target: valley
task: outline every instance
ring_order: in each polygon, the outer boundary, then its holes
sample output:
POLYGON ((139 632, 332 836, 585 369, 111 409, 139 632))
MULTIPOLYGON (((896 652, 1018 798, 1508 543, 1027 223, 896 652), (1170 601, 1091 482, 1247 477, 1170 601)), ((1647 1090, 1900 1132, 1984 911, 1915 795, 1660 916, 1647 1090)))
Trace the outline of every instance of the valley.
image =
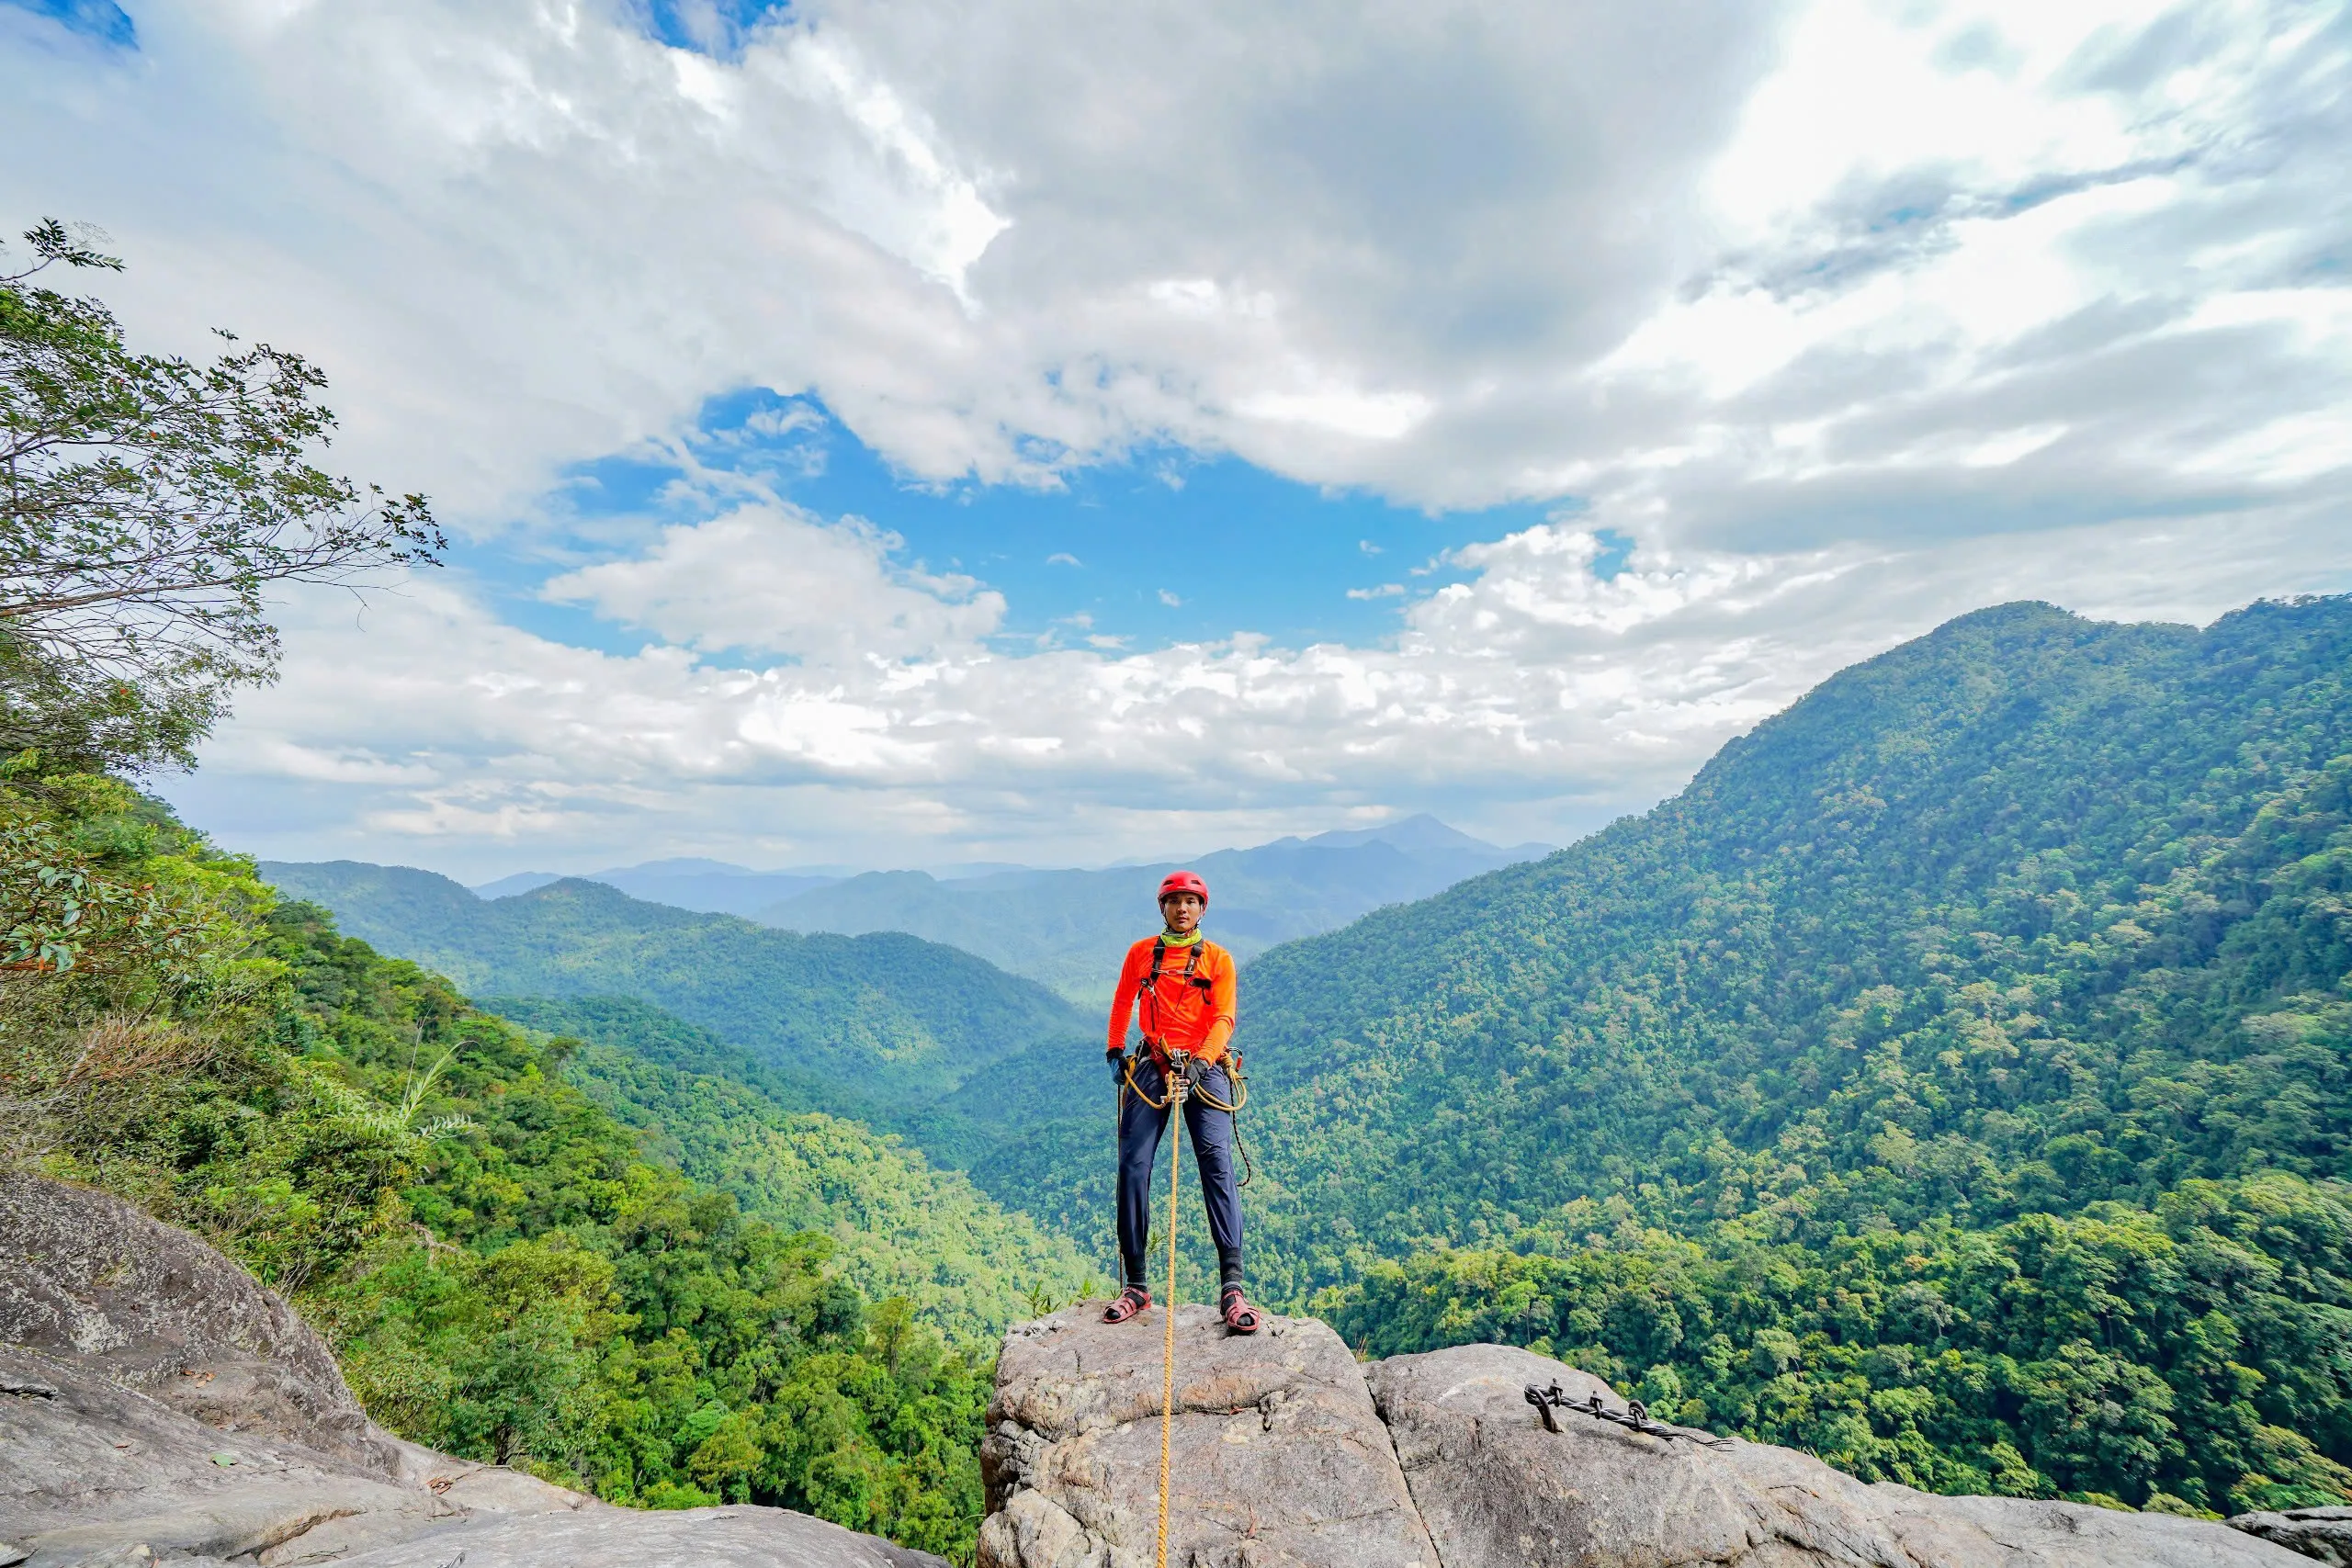
MULTIPOLYGON (((2256 607, 2203 630, 2094 623, 2033 604, 1982 612, 1839 676, 1719 756, 1679 797, 1543 861, 1504 868, 1254 957, 1242 978, 1257 1177, 1249 1192, 1252 1278, 1273 1302, 1316 1308, 1384 1354, 1482 1337, 1532 1345, 1643 1389, 1657 1407, 1815 1450, 1859 1474, 1948 1490, 2047 1489, 2215 1507, 2326 1492, 2352 1438, 2352 1382, 2310 1358, 2335 1332, 2352 1149, 2352 933, 2341 913, 2352 846, 2352 606, 2322 601, 2256 607), (2079 1402, 2120 1399, 2153 1414, 2127 1437, 2066 1438, 2079 1402), (2201 1370, 2213 1355, 2246 1371, 2234 1395, 2201 1370), (1998 1280, 2041 1280, 2023 1300, 1998 1280)), ((866 1111, 1073 1245, 1102 1251, 1109 1106, 1077 1033, 991 1056, 988 1071, 866 1111)))

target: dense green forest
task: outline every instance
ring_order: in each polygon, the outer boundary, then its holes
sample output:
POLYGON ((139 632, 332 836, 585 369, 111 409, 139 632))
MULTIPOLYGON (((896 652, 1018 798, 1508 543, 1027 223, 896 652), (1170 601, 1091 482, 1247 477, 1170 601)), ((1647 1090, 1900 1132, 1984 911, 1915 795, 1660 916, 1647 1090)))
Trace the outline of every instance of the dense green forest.
POLYGON ((1026 1215, 1007 1213, 958 1172, 936 1168, 918 1151, 844 1117, 791 1109, 794 1086, 707 1032, 631 998, 488 999, 486 1009, 553 1035, 587 1042, 565 1059, 565 1077, 639 1135, 640 1147, 698 1181, 736 1195, 748 1213, 787 1229, 821 1232, 832 1238, 837 1270, 871 1297, 905 1296, 959 1343, 984 1347, 1043 1297, 1067 1300, 1109 1274, 1100 1264, 1090 1272, 1065 1239, 1046 1235, 1026 1215))
POLYGON ((1688 1419, 1814 1448, 1860 1473, 1946 1489, 2082 1492, 2211 1509, 2345 1495, 2352 1460, 2352 601, 2256 605, 2204 629, 2095 624, 2032 604, 1978 613, 1841 675, 1720 755, 1679 797, 1556 855, 1266 955, 1244 977, 1269 1178, 1253 1217, 1279 1292, 1317 1302, 1375 1352, 1492 1337, 1541 1345, 1646 1391, 1688 1419))
POLYGON ((640 1134, 567 1079, 571 1073, 631 1112, 693 1091, 694 1080, 476 1010, 444 978, 340 936, 323 908, 277 904, 249 862, 220 853, 154 801, 109 778, 17 772, 0 785, 0 886, 10 925, 8 964, 0 970, 0 1098, 7 1158, 118 1191, 210 1237, 324 1328, 369 1412, 401 1434, 464 1456, 512 1463, 619 1501, 667 1507, 730 1499, 775 1502, 967 1560, 981 1510, 976 1449, 992 1358, 940 1332, 938 1322, 971 1334, 1005 1309, 1009 1280, 943 1280, 931 1254, 953 1227, 1066 1277, 1069 1259, 963 1186, 869 1134, 819 1118, 796 1118, 738 1090, 719 1100, 758 1130, 731 1134, 741 1189, 787 1223, 747 1215, 736 1198, 662 1163, 692 1147, 724 1167, 730 1154, 710 1114, 640 1134), (846 1260, 835 1235, 854 1221, 875 1224, 846 1260), (854 1278, 906 1281, 908 1294, 868 1295, 854 1278))
MULTIPOLYGON (((1254 1076, 1251 1274, 1273 1300, 1322 1311, 1374 1355, 1487 1337, 1535 1345, 1607 1375, 1685 1420, 1809 1448, 1859 1473, 1938 1489, 2065 1494, 2204 1511, 2352 1496, 2352 1193, 2346 1145, 2352 921, 2344 912, 2352 841, 2352 604, 2259 604, 2207 628, 2099 625, 2032 604, 1979 613, 1842 675, 1722 753, 1681 796, 1540 863, 1510 868, 1257 959, 1244 974, 1244 1033, 1254 1076)), ((1010 1052, 959 1085, 873 1112, 1092 1254, 1107 1204, 1109 1105, 1089 1052, 1056 1041, 1010 1052)), ((752 1085, 779 1110, 840 1091, 724 1051, 624 1028, 615 1041, 700 1081, 752 1085)), ((649 1087, 624 1114, 650 1125, 684 1109, 649 1087)))
POLYGON ((1001 1058, 1044 1041, 1081 1041, 1095 1032, 1090 1021, 1053 993, 960 950, 894 932, 851 937, 778 931, 731 916, 696 913, 635 899, 599 883, 571 879, 507 898, 483 901, 455 881, 419 870, 341 862, 309 864, 266 863, 262 874, 288 895, 327 906, 356 935, 450 976, 468 994, 552 997, 627 994, 709 1029, 801 1083, 828 1108, 925 1100, 951 1089, 1001 1058))

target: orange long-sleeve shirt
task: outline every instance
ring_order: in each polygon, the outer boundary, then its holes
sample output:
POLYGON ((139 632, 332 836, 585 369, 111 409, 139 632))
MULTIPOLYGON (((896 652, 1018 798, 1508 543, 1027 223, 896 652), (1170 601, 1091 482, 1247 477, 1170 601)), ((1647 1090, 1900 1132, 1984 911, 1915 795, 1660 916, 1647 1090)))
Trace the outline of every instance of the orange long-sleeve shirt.
POLYGON ((1237 967, 1230 953, 1204 938, 1193 976, 1209 982, 1205 989, 1185 978, 1187 949, 1169 947, 1157 982, 1146 991, 1156 938, 1147 938, 1133 944, 1125 958, 1109 1019, 1108 1050, 1124 1050, 1128 1024, 1133 1019, 1159 1057, 1168 1049, 1182 1049, 1212 1065, 1223 1059, 1236 1022, 1237 967))

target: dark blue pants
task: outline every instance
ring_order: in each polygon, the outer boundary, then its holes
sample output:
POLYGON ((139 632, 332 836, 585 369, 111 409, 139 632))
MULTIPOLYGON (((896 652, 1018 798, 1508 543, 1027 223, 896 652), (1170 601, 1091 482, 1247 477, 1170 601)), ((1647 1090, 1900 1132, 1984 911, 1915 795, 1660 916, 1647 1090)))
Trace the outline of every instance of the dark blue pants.
MULTIPOLYGON (((1152 1187, 1169 1113, 1122 1087, 1117 1190, 1117 1229, 1125 1284, 1146 1283, 1146 1249, 1152 1222, 1152 1187)), ((1223 1284, 1240 1284, 1242 1271, 1242 1223, 1233 1155, 1233 1115, 1190 1098, 1183 1106, 1223 1284)), ((1166 1100, 1160 1068, 1147 1057, 1136 1064, 1134 1080, 1154 1099, 1166 1100)), ((1222 1066, 1212 1066, 1203 1076, 1203 1085, 1220 1100, 1232 1102, 1231 1082, 1222 1066)))

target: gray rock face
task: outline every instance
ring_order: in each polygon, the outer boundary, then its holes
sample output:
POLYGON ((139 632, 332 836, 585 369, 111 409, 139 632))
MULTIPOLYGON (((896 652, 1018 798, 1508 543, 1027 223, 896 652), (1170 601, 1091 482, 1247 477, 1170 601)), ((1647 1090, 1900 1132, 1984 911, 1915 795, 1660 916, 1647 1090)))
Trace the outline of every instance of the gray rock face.
POLYGON ((1622 1405, 1600 1381, 1525 1350, 1476 1345, 1389 1360, 1367 1368, 1374 1400, 1391 1429, 1411 1492, 1447 1568, 1534 1564, 1555 1568, 1650 1568, 1706 1562, 1728 1568, 2296 1568, 2295 1555, 2217 1524, 2055 1502, 1935 1496, 1894 1484, 1865 1484, 1795 1450, 1734 1441, 1723 1450, 1645 1435, 1572 1414, 1561 1415, 1562 1433, 1548 1432, 1522 1390, 1557 1379, 1574 1398, 1597 1391, 1622 1405))
MULTIPOLYGON (((1209 1307, 1178 1309, 1169 1562, 1202 1568, 1292 1564, 1355 1568, 1440 1568, 1355 1361, 1335 1334, 1317 1320, 1272 1318, 1255 1337, 1229 1337, 1209 1307)), ((1164 1308, 1114 1327, 1100 1324, 1100 1303, 1016 1327, 1005 1340, 981 1461, 991 1508, 978 1544, 979 1568, 1130 1568, 1153 1562, 1158 1515, 1164 1308)))
POLYGON ((272 1292, 209 1245, 111 1196, 23 1174, 0 1174, 0 1341, 64 1358, 223 1431, 301 1444, 385 1477, 394 1472, 396 1454, 351 1396, 324 1342, 272 1292))
POLYGON ((0 1384, 48 1387, 50 1394, 0 1394, 0 1536, 27 1551, 37 1568, 82 1561, 146 1546, 152 1553, 202 1557, 257 1556, 333 1521, 367 1517, 380 1527, 413 1532, 459 1512, 431 1491, 277 1438, 218 1430, 80 1366, 14 1347, 0 1347, 0 1384))
POLYGON ((2233 1517, 2227 1521, 2231 1527, 2290 1549, 2333 1568, 2352 1568, 2352 1506, 2324 1506, 2277 1511, 2264 1511, 2233 1517))
MULTIPOLYGON (((1867 1485, 1793 1450, 1735 1441, 1718 1448, 1643 1434, 1566 1412, 1551 1433, 1522 1391, 1558 1381, 1571 1396, 1612 1395, 1600 1381, 1528 1351, 1478 1345, 1359 1367, 1321 1323, 1276 1319, 1258 1339, 1227 1337, 1202 1307, 1180 1312, 1170 1563, 1200 1568, 1293 1562, 1442 1568, 2293 1568, 2309 1561, 2267 1540, 2213 1523, 2060 1503, 1934 1496, 1893 1484, 1867 1485)), ((979 1540, 980 1568, 1125 1568, 1151 1562, 1157 1498, 1161 1326, 1159 1312, 1114 1329, 1092 1321, 1099 1308, 1081 1307, 1014 1329, 1006 1341, 983 1459, 991 1511, 979 1540)))
POLYGON ((390 1568, 631 1568, 667 1563, 749 1568, 946 1568, 940 1560, 781 1509, 744 1506, 649 1514, 614 1506, 512 1471, 462 1461, 400 1440, 366 1421, 319 1337, 248 1275, 200 1241, 100 1194, 16 1173, 0 1172, 0 1568, 139 1568, 235 1562, 275 1568, 330 1562, 390 1568))
POLYGON ((654 1568, 658 1565, 699 1568, 710 1563, 733 1568, 946 1568, 940 1559, 786 1510, 749 1506, 646 1512, 598 1505, 590 1512, 558 1517, 477 1515, 455 1526, 334 1560, 349 1568, 449 1568, 461 1552, 463 1568, 654 1568))

